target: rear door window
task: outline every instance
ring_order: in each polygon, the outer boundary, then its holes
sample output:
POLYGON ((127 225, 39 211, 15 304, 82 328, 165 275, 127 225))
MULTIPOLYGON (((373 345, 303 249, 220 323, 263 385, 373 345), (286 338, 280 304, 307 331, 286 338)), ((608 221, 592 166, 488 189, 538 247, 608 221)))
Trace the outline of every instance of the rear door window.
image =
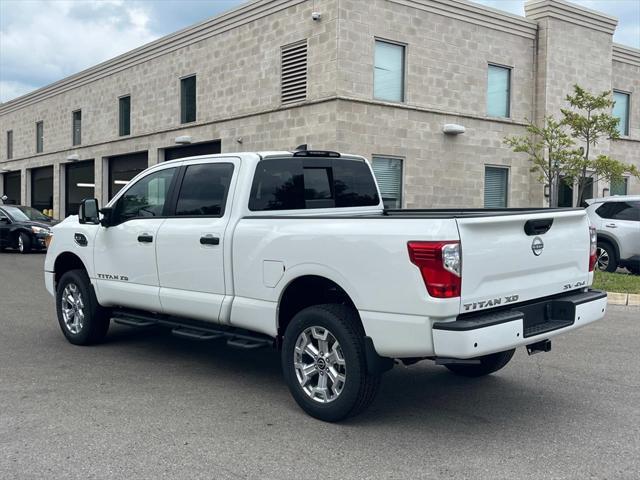
POLYGON ((371 171, 364 161, 332 158, 295 158, 271 159, 260 162, 256 170, 249 202, 249 209, 253 211, 307 209, 342 207, 369 206, 378 205, 379 199, 375 183, 371 171))
POLYGON ((206 163, 187 166, 179 193, 175 212, 175 216, 199 216, 222 217, 224 213, 229 189, 233 172, 233 163, 206 163))
POLYGON ((635 221, 640 221, 640 202, 607 202, 596 210, 597 214, 603 218, 608 219, 635 221))

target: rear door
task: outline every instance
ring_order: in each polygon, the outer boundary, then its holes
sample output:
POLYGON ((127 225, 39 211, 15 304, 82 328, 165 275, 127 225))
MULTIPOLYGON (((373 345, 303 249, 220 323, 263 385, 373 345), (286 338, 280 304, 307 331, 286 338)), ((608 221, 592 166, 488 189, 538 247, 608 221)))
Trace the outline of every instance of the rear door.
POLYGON ((162 312, 208 321, 217 322, 225 295, 226 286, 225 275, 225 258, 230 258, 231 245, 224 239, 231 211, 230 206, 240 161, 237 157, 213 160, 199 160, 186 163, 182 169, 170 217, 160 226, 156 248, 162 312))
POLYGON ((601 230, 616 239, 619 249, 620 259, 626 259, 633 256, 640 255, 640 201, 618 201, 614 202, 608 202, 598 209, 598 213, 602 218, 602 225, 601 230))
POLYGON ((590 242, 587 216, 583 210, 557 211, 549 210, 549 212, 515 214, 457 219, 462 251, 462 281, 461 312, 471 312, 547 296, 585 287, 589 274, 588 270, 590 242))

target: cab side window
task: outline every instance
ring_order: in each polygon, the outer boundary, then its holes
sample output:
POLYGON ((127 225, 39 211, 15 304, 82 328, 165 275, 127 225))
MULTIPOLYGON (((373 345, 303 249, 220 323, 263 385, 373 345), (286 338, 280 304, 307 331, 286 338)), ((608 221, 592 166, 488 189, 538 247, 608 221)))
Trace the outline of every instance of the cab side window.
POLYGON ((141 179, 125 191, 123 195, 118 201, 116 207, 116 217, 119 222, 134 218, 141 218, 162 216, 165 204, 171 183, 176 172, 176 168, 172 168, 162 170, 152 173, 141 179))
POLYGON ((229 189, 233 172, 233 163, 208 163, 204 164, 189 165, 186 169, 178 197, 175 214, 177 216, 200 216, 223 217, 229 189))
POLYGON ((640 221, 640 202, 607 202, 596 210, 597 214, 606 219, 624 220, 631 221, 640 221))
POLYGON ((292 158, 263 160, 257 165, 249 202, 249 209, 253 211, 283 210, 374 206, 379 203, 378 192, 370 169, 364 161, 341 158, 299 158, 292 158))

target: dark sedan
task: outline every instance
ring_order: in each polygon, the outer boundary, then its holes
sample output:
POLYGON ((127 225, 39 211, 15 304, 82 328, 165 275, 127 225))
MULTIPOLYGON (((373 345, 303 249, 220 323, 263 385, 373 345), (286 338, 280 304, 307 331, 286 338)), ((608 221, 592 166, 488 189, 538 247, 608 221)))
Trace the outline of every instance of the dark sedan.
POLYGON ((41 250, 46 248, 46 241, 50 234, 50 228, 58 222, 29 206, 13 205, 0 205, 0 250, 7 248, 13 248, 17 249, 22 253, 27 253, 32 250, 41 250))

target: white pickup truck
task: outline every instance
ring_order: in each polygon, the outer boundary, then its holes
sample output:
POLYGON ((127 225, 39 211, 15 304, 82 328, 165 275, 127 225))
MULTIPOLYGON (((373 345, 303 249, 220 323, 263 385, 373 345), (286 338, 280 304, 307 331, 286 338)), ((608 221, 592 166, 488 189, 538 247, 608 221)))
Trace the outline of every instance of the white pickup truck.
POLYGON ((72 344, 87 345, 103 340, 111 321, 137 327, 156 325, 169 327, 175 335, 196 340, 225 339, 229 345, 247 349, 270 345, 280 349, 284 376, 293 397, 306 412, 325 421, 336 421, 365 410, 376 394, 382 373, 393 366, 395 360, 408 364, 428 358, 460 375, 481 376, 504 368, 518 346, 527 346, 529 353, 550 350, 550 338, 604 317, 607 294, 591 289, 597 240, 583 210, 562 209, 442 210, 385 210, 370 166, 364 158, 335 152, 302 150, 294 152, 237 153, 188 158, 154 165, 137 176, 101 211, 95 199, 84 200, 79 213, 54 227, 45 263, 46 288, 55 298, 61 331, 72 344))

